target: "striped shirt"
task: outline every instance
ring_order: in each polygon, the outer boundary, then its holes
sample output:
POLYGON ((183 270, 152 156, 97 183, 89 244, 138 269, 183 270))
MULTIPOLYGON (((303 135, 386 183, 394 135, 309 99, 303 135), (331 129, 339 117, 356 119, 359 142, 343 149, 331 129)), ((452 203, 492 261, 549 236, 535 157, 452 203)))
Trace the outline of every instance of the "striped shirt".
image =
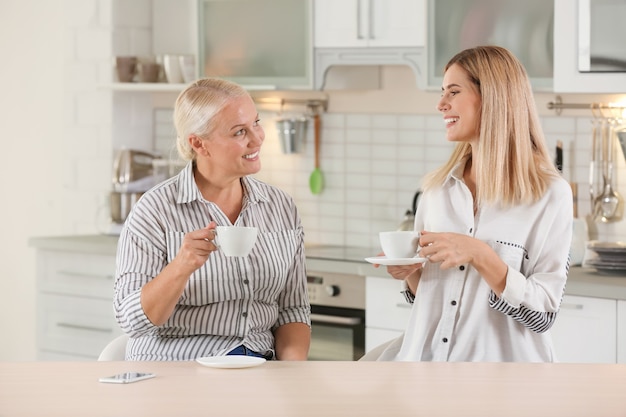
POLYGON ((178 175, 167 180, 145 193, 134 206, 122 230, 118 244, 114 304, 116 318, 121 327, 130 337, 126 355, 126 360, 190 360, 204 356, 222 355, 241 344, 257 352, 274 351, 273 329, 288 323, 301 322, 310 325, 310 307, 307 292, 303 231, 294 201, 283 191, 250 177, 241 178, 244 193, 242 210, 234 225, 258 227, 259 233, 255 245, 248 257, 225 257, 219 250, 211 253, 207 262, 192 274, 170 318, 161 326, 153 325, 143 311, 140 300, 141 288, 161 271, 176 256, 186 233, 206 227, 213 220, 219 225, 232 225, 226 215, 213 203, 203 198, 193 178, 193 167, 191 161, 178 175))
POLYGON ((545 195, 535 203, 505 209, 492 206, 481 208, 474 217, 472 196, 462 179, 463 169, 462 165, 451 173, 443 187, 426 191, 422 196, 416 215, 415 231, 452 232, 468 235, 487 243, 508 266, 505 288, 501 296, 495 294, 476 270, 470 264, 442 270, 439 263, 426 262, 418 286, 403 342, 396 344, 381 355, 380 360, 421 361, 546 362, 556 361, 553 350, 549 329, 554 322, 563 297, 569 267, 568 259, 572 230, 572 198, 570 185, 560 177, 552 181, 545 195))

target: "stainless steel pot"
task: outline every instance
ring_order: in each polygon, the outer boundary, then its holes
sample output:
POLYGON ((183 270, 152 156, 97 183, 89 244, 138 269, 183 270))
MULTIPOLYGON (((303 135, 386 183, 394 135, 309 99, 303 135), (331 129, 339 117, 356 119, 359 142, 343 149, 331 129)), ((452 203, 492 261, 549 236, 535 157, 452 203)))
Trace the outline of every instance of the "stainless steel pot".
POLYGON ((139 200, 143 193, 125 192, 116 192, 114 191, 110 193, 110 209, 111 219, 114 223, 123 224, 135 203, 139 200))

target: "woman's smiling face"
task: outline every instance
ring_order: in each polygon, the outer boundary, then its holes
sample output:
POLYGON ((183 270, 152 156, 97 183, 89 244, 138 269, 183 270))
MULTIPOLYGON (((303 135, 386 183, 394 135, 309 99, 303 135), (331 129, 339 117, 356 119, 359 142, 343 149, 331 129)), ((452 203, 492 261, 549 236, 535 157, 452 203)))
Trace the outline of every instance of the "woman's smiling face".
POLYGON ((466 71, 456 64, 454 64, 445 72, 443 82, 441 99, 439 100, 437 108, 443 115, 446 126, 446 132, 447 140, 453 142, 477 142, 479 137, 481 116, 481 107, 482 101, 477 86, 469 77, 466 71))
POLYGON ((241 97, 232 100, 215 116, 214 123, 215 128, 204 141, 204 146, 207 151, 212 172, 218 171, 223 175, 240 177, 256 173, 260 170, 260 150, 266 134, 259 123, 259 116, 254 103, 250 97, 241 97))

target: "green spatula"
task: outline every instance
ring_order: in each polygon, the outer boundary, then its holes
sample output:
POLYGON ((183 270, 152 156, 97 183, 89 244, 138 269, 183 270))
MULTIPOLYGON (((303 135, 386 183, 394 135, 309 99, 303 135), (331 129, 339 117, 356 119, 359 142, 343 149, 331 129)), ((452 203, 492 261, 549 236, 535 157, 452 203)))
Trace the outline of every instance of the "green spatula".
POLYGON ((319 114, 315 113, 313 117, 314 119, 314 131, 315 163, 315 167, 313 171, 310 176, 309 183, 312 194, 317 194, 321 193, 324 184, 323 177, 322 173, 319 167, 320 141, 320 134, 321 122, 319 114))

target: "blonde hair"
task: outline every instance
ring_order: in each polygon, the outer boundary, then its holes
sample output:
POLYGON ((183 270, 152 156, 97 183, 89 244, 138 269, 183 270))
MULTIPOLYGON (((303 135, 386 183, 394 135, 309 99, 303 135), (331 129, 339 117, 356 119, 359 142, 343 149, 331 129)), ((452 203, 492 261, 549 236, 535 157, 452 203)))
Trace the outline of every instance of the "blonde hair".
POLYGON ((196 154, 189 144, 189 137, 193 135, 204 137, 211 133, 214 126, 213 119, 232 98, 249 96, 248 92, 238 84, 226 80, 215 78, 203 78, 194 82, 179 94, 175 103, 173 119, 177 134, 176 147, 181 158, 185 160, 195 160, 196 154))
MULTIPOLYGON (((544 195, 552 178, 558 175, 550 157, 540 123, 532 90, 526 71, 517 58, 505 48, 494 46, 480 46, 462 51, 453 57, 446 66, 444 72, 456 64, 466 72, 469 78, 475 85, 481 97, 480 128, 478 147, 474 151, 472 163, 476 173, 476 198, 479 205, 485 203, 509 206, 520 203, 529 203, 537 201, 544 195)), ((459 163, 472 158, 472 149, 470 143, 464 142, 456 146, 447 163, 427 176, 424 182, 425 189, 443 184, 452 169, 459 163)))

